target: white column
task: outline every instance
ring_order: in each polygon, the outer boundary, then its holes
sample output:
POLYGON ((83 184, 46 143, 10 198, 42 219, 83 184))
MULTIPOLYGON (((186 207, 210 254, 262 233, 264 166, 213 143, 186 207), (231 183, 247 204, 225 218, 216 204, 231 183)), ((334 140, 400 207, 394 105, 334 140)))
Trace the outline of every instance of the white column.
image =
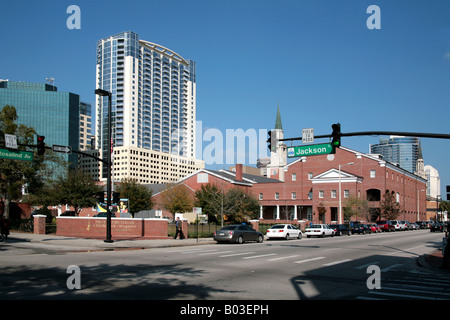
POLYGON ((280 212, 279 205, 277 205, 276 220, 279 220, 280 218, 280 212))
POLYGON ((294 220, 298 220, 297 213, 297 205, 294 205, 294 220))
POLYGON ((260 215, 259 219, 263 219, 263 206, 260 206, 260 215))

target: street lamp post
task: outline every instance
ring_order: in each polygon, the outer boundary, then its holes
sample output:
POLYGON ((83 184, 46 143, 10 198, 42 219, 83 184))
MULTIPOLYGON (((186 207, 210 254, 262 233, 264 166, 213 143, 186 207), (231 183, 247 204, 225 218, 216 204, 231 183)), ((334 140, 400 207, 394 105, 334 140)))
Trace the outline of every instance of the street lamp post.
POLYGON ((343 165, 339 164, 339 181, 338 185, 339 189, 339 224, 343 224, 342 206, 341 193, 341 167, 348 165, 352 165, 355 163, 351 162, 343 165))
POLYGON ((103 241, 107 243, 112 243, 113 241, 111 238, 111 213, 110 209, 111 203, 111 108, 111 104, 112 96, 111 92, 100 89, 96 89, 95 94, 103 97, 108 96, 108 135, 109 147, 107 151, 107 209, 107 225, 106 240, 103 241))

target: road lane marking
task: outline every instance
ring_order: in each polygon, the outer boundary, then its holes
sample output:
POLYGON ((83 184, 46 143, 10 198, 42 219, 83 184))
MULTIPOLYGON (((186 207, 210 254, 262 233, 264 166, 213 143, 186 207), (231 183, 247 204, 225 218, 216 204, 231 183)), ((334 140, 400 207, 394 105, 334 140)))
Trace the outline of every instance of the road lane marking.
POLYGON ((264 257, 269 256, 277 255, 276 253, 272 253, 270 254, 266 254, 254 256, 247 257, 241 258, 244 259, 251 259, 264 257))
POLYGON ((297 261, 293 262, 299 264, 303 263, 317 260, 318 260, 326 258, 324 257, 318 257, 309 259, 297 261))
POLYGON ((324 264, 322 265, 325 266, 331 266, 347 262, 353 260, 351 259, 343 259, 345 260, 335 261, 330 263, 324 264))
POLYGON ((381 262, 378 261, 374 261, 374 262, 369 263, 353 268, 358 270, 365 269, 369 266, 374 265, 376 265, 381 262))
POLYGON ((279 260, 292 258, 300 256, 298 255, 291 255, 293 256, 282 257, 270 259, 267 261, 275 261, 279 260))
POLYGON ((386 272, 398 266, 402 266, 404 264, 395 264, 393 265, 392 265, 383 269, 381 269, 381 272, 386 272))
POLYGON ((224 255, 218 256, 221 257, 226 257, 237 256, 241 255, 252 254, 256 252, 242 252, 244 253, 239 253, 224 255))

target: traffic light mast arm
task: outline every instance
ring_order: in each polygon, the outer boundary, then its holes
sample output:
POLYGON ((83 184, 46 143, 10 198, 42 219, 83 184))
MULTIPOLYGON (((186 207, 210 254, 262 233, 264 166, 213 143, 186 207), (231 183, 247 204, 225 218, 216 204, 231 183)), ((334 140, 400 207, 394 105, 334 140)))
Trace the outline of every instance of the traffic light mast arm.
MULTIPOLYGON (((408 136, 428 138, 450 139, 450 134, 425 133, 406 132, 384 131, 364 131, 362 132, 341 133, 341 137, 349 136, 378 135, 391 135, 408 136)), ((287 138, 279 139, 279 141, 285 141, 302 140, 302 137, 295 137, 293 138, 287 138)), ((319 135, 313 137, 315 138, 328 138, 332 137, 332 133, 327 135, 319 135)))
MULTIPOLYGON (((80 154, 82 155, 93 158, 94 159, 100 161, 104 163, 107 163, 107 160, 105 160, 87 153, 81 151, 73 150, 71 151, 74 153, 80 154)), ((34 145, 18 143, 18 145, 23 146, 29 147, 32 148, 37 148, 38 146, 39 145, 34 145)), ((52 149, 52 147, 46 146, 45 145, 45 149, 52 149)))

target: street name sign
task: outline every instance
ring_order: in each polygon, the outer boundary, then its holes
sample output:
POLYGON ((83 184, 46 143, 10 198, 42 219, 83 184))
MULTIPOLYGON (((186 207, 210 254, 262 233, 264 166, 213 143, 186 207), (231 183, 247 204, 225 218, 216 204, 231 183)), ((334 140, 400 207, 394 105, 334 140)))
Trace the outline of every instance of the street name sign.
POLYGON ((8 159, 13 160, 33 161, 33 154, 32 152, 22 151, 15 151, 3 149, 0 149, 0 158, 8 159))
POLYGON ((313 143, 314 141, 314 129, 312 128, 305 128, 307 129, 302 129, 302 141, 304 144, 309 143, 313 143))
POLYGON ((67 154, 72 153, 72 148, 69 146, 56 145, 52 145, 52 150, 55 152, 65 153, 67 154))
POLYGON ((288 147, 287 150, 287 157, 289 158, 296 157, 309 156, 327 154, 331 154, 333 150, 331 143, 322 143, 324 144, 319 144, 302 146, 298 146, 288 147))

